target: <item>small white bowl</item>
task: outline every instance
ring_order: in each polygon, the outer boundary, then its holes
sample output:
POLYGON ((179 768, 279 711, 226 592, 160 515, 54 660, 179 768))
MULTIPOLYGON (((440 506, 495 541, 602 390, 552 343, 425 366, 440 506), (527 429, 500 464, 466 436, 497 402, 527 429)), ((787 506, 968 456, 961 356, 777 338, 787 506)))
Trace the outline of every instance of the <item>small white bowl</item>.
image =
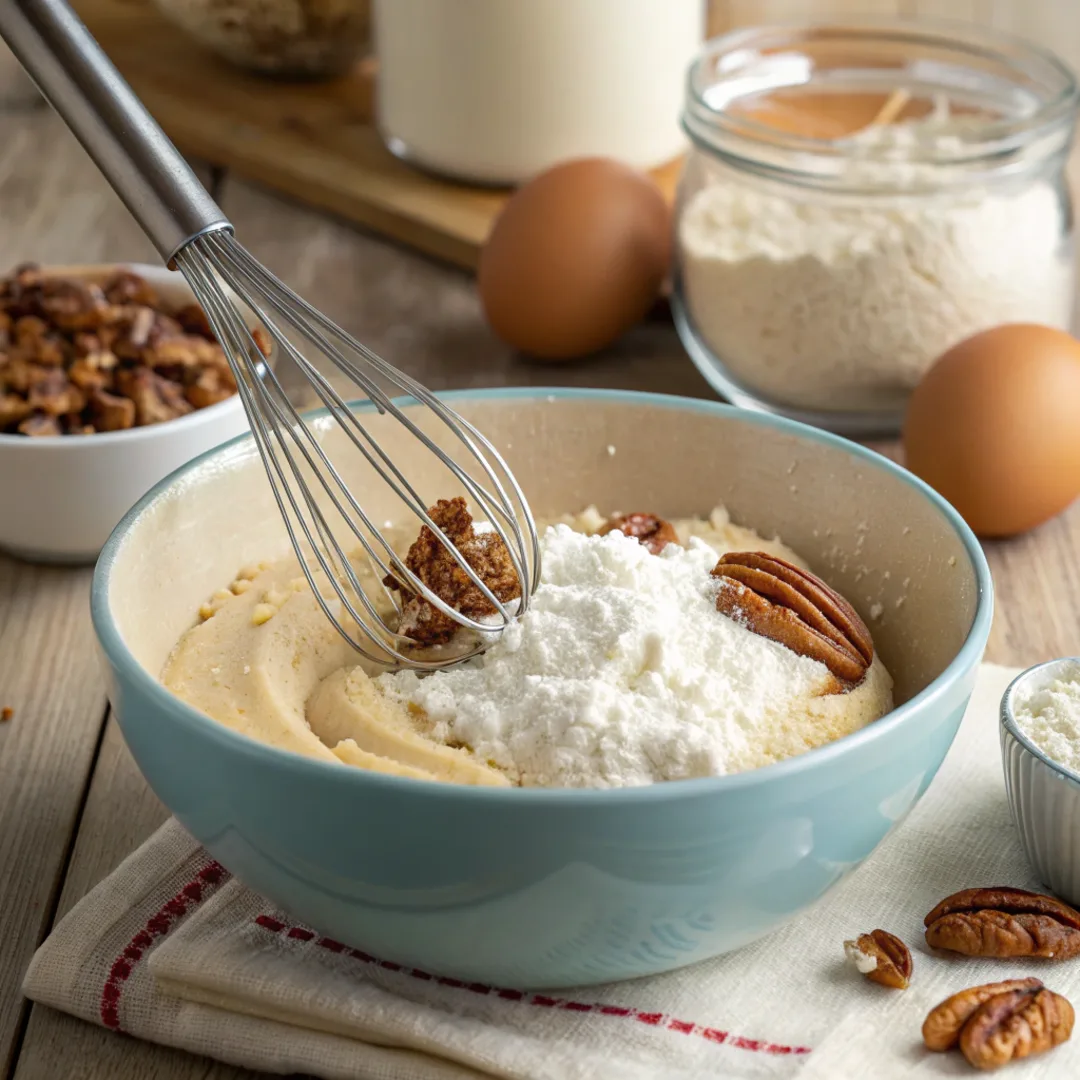
MULTIPOLYGON (((0 434, 0 550, 31 561, 76 564, 93 562, 107 538, 129 508, 156 483, 193 458, 249 429, 240 397, 234 395, 225 401, 164 423, 110 433, 40 437, 0 434)), ((107 264, 90 266, 54 268, 56 273, 100 282, 119 269, 127 269, 146 279, 167 303, 181 305, 194 299, 181 274, 159 267, 136 264, 107 264)))
POLYGON ((1032 695, 1062 677, 1080 678, 1080 658, 1068 657, 1049 661, 1026 670, 1012 682, 1003 697, 1000 714, 1000 735, 1006 787, 1013 816, 1027 857, 1037 876, 1053 893, 1075 906, 1080 906, 1080 776, 1047 756, 1017 726, 1015 710, 1032 695))

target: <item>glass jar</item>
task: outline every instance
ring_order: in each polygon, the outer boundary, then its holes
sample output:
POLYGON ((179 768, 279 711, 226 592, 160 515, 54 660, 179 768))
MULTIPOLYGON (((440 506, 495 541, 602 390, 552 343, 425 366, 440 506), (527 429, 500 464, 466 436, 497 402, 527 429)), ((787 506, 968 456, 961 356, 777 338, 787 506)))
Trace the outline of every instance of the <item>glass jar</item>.
POLYGON ((680 156, 687 142, 678 122, 686 71, 700 50, 704 34, 704 0, 374 0, 374 25, 379 66, 376 101, 378 128, 391 152, 414 165, 455 180, 490 185, 513 185, 560 161, 583 156, 610 156, 636 168, 652 168, 680 156))
POLYGON ((682 172, 676 208, 676 275, 673 303, 679 335, 693 360, 717 391, 738 405, 781 414, 846 434, 895 434, 909 394, 939 354, 975 332, 1006 322, 1034 322, 1070 330, 1074 303, 1073 219, 1064 169, 1077 114, 1078 86, 1067 66, 1050 53, 1006 34, 948 24, 885 20, 844 24, 808 24, 737 31, 709 43, 689 74, 683 123, 694 144, 682 172))
POLYGON ((180 0, 152 0, 163 16, 234 66, 285 80, 316 80, 337 77, 348 71, 364 52, 369 42, 370 0, 180 0))

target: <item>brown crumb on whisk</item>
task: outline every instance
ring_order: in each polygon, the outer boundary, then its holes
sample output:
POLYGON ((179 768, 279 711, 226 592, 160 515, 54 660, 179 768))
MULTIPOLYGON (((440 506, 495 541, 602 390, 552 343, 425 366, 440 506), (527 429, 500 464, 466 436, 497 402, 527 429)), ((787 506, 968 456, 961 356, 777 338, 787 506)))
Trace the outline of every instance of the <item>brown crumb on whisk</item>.
MULTIPOLYGON (((440 500, 427 513, 498 599, 504 603, 521 597, 520 583, 509 553, 496 532, 477 533, 464 498, 456 497, 450 500, 440 500)), ((427 587, 452 608, 473 619, 493 614, 497 611, 456 562, 432 531, 425 525, 406 556, 405 564, 427 587)), ((415 595, 391 575, 383 581, 388 587, 400 591, 405 599, 400 630, 402 634, 424 645, 442 644, 451 640, 459 625, 423 598, 415 595)))

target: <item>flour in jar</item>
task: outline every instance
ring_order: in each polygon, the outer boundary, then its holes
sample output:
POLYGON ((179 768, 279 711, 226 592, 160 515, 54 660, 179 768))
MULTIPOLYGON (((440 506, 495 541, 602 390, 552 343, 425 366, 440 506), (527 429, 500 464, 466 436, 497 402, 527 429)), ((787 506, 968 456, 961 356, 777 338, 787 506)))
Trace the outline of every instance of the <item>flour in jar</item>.
POLYGON ((680 289, 696 335, 734 377, 756 393, 780 403, 807 409, 897 408, 941 352, 974 333, 1005 322, 1033 322, 1069 329, 1073 300, 1073 276, 1062 197, 1049 180, 1028 175, 1010 184, 953 184, 935 191, 926 188, 942 181, 942 168, 907 160, 924 143, 939 152, 957 144, 962 121, 938 118, 872 128, 850 139, 852 148, 874 147, 877 159, 845 161, 845 187, 877 186, 878 190, 849 194, 792 189, 716 165, 682 211, 678 228, 680 289))
POLYGON ((684 547, 671 543, 658 556, 619 532, 590 537, 559 524, 542 537, 543 579, 527 614, 500 635, 479 660, 422 678, 410 671, 383 675, 375 683, 385 695, 422 712, 434 741, 467 749, 525 786, 617 787, 743 771, 798 753, 866 725, 891 707, 891 680, 877 658, 861 684, 846 694, 827 693, 831 680, 825 666, 758 635, 716 611, 716 551, 695 537, 684 547))

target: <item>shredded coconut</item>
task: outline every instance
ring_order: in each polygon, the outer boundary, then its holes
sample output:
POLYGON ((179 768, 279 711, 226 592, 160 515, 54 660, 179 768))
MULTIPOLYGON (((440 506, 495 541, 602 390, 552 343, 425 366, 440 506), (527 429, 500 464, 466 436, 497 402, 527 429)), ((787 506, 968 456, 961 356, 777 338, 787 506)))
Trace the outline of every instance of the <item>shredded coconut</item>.
POLYGON ((1033 692, 1027 700, 1018 702, 1014 710, 1017 726, 1032 742, 1050 758, 1080 775, 1080 665, 1066 678, 1059 678, 1049 685, 1033 692))
POLYGON ((716 611, 715 551, 694 537, 686 548, 670 545, 658 556, 619 532, 590 537, 557 524, 542 537, 543 577, 527 614, 503 632, 479 660, 425 677, 407 670, 379 677, 382 691, 423 710, 436 740, 465 747, 526 785, 611 787, 726 773, 759 764, 762 729, 781 727, 796 705, 820 693, 830 679, 826 668, 750 631, 716 611))
POLYGON ((792 191, 717 165, 688 203, 679 223, 680 275, 684 301, 698 336, 735 378, 766 398, 798 408, 897 408, 941 352, 974 333, 1005 322, 1026 321, 1069 329, 1073 299, 1073 278, 1062 199, 1049 179, 1025 180, 1013 187, 968 185, 928 192, 943 167, 903 161, 905 154, 928 141, 941 148, 957 141, 958 123, 938 120, 880 126, 852 138, 853 156, 845 162, 848 185, 880 181, 884 169, 902 193, 854 195, 792 191), (893 147, 896 160, 859 160, 859 144, 893 147))

